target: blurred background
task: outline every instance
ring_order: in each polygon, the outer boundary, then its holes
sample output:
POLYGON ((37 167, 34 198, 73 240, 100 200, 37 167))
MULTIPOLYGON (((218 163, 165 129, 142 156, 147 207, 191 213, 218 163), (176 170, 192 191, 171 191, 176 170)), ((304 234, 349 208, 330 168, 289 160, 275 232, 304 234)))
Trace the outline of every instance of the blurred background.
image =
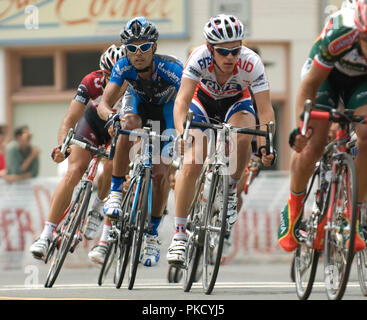
POLYGON ((327 16, 340 7, 342 0, 202 0, 113 0, 109 1, 75 0, 34 0, 22 1, 0 0, 0 124, 7 124, 10 139, 14 128, 20 125, 27 124, 33 134, 33 143, 41 149, 40 160, 40 177, 57 176, 57 168, 50 158, 50 152, 57 143, 57 133, 62 120, 81 80, 86 74, 97 69, 100 55, 111 43, 120 44, 119 33, 126 21, 135 16, 145 16, 156 24, 160 32, 158 53, 174 55, 185 62, 191 47, 203 43, 204 39, 202 32, 203 27, 210 17, 220 13, 231 13, 241 19, 247 28, 246 45, 258 51, 263 59, 270 80, 273 105, 276 112, 277 124, 277 146, 279 158, 276 169, 287 170, 289 165, 290 149, 287 142, 289 130, 293 127, 295 119, 294 111, 295 97, 300 80, 300 71, 313 42, 320 31, 327 16))

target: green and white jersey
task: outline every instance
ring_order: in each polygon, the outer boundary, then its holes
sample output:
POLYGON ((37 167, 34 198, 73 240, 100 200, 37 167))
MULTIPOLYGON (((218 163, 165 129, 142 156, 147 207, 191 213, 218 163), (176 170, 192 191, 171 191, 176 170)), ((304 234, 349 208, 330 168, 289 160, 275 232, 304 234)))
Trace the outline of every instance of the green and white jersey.
POLYGON ((330 70, 335 68, 342 73, 352 77, 367 74, 367 60, 363 55, 359 43, 359 34, 355 26, 353 17, 354 13, 354 10, 348 9, 343 9, 333 14, 315 42, 310 52, 309 57, 303 67, 302 72, 302 78, 306 75, 312 64, 312 63, 325 70, 330 70))

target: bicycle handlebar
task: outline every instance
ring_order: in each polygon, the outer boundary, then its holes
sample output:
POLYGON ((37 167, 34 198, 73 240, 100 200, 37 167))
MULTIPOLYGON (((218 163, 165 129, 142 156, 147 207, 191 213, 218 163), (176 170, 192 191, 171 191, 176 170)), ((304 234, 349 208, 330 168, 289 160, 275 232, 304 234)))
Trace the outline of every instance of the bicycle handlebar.
POLYGON ((74 138, 74 132, 73 128, 70 128, 66 137, 65 138, 63 143, 60 149, 64 156, 67 149, 70 145, 76 145, 88 151, 92 152, 96 155, 98 156, 102 156, 108 158, 109 156, 109 152, 103 147, 96 147, 90 144, 74 138))
MULTIPOLYGON (((274 122, 270 121, 267 125, 266 123, 267 129, 266 131, 262 130, 246 128, 242 128, 238 127, 230 126, 230 130, 237 133, 245 134, 249 134, 253 135, 266 137, 266 148, 267 154, 274 153, 273 140, 274 122)), ((218 130, 223 129, 224 125, 225 124, 220 124, 208 123, 192 121, 190 126, 191 128, 195 127, 198 128, 218 130)), ((185 128, 187 125, 187 121, 185 121, 184 124, 185 128)))
POLYGON ((333 122, 346 124, 356 122, 363 123, 367 123, 367 115, 354 115, 352 110, 345 110, 343 113, 335 109, 325 110, 311 110, 312 106, 312 101, 308 99, 304 102, 303 122, 301 128, 301 135, 305 135, 308 126, 309 120, 329 121, 333 122))

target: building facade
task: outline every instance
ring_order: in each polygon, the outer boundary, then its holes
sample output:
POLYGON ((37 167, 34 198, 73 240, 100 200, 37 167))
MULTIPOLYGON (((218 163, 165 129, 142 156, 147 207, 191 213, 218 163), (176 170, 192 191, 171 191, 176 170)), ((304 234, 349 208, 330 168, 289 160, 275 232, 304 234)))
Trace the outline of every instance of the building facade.
POLYGON ((291 150, 288 145, 288 135, 295 122, 294 106, 295 98, 300 81, 300 71, 313 42, 320 31, 327 15, 340 6, 341 1, 312 0, 308 1, 296 0, 205 0, 198 1, 190 0, 36 0, 32 1, 4 0, 0 4, 0 124, 7 123, 10 132, 18 125, 27 124, 34 135, 33 142, 41 148, 41 176, 53 176, 57 174, 57 167, 50 159, 51 150, 57 143, 57 135, 62 120, 75 93, 77 85, 85 74, 97 69, 100 55, 111 43, 120 44, 119 34, 126 21, 135 16, 145 16, 156 24, 161 34, 158 46, 158 53, 175 55, 185 63, 190 48, 204 42, 202 30, 209 17, 222 12, 235 14, 245 23, 247 30, 246 45, 258 51, 263 59, 270 82, 273 104, 276 111, 277 127, 276 139, 279 158, 277 169, 288 170, 291 150))

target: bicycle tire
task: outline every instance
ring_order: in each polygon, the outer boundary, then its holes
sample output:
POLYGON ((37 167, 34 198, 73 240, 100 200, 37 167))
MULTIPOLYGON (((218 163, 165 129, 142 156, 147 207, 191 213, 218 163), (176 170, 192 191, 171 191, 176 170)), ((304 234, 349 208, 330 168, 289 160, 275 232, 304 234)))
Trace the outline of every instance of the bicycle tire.
POLYGON ((183 276, 183 272, 182 269, 172 264, 170 264, 168 270, 167 278, 169 283, 179 283, 181 280, 183 276))
POLYGON ((356 170, 354 162, 350 155, 343 153, 332 161, 337 161, 336 166, 337 168, 336 173, 338 180, 335 184, 335 191, 330 197, 329 206, 332 206, 332 226, 338 226, 331 228, 327 228, 325 235, 325 283, 328 299, 333 300, 338 300, 343 297, 348 281, 350 271, 354 256, 354 244, 356 228, 356 220, 358 188, 356 170), (348 230, 344 226, 347 219, 343 218, 345 210, 350 211, 349 236, 349 244, 347 247, 343 231, 348 230), (342 207, 340 211, 339 205, 347 204, 349 207, 342 207), (342 250, 337 250, 341 247, 342 250))
POLYGON ((119 242, 118 246, 119 250, 117 261, 115 276, 117 280, 116 283, 116 288, 118 289, 121 287, 125 274, 128 263, 129 263, 132 240, 133 227, 132 222, 133 217, 132 210, 132 205, 134 197, 134 191, 136 184, 136 179, 131 181, 131 184, 124 198, 122 205, 122 213, 123 213, 120 232, 119 242), (125 214, 128 213, 128 215, 125 214))
POLYGON ((143 238, 143 236, 146 230, 145 225, 147 221, 148 214, 148 210, 149 194, 151 187, 151 168, 145 168, 143 176, 141 178, 141 188, 138 195, 138 200, 134 230, 132 238, 132 244, 130 262, 128 290, 132 290, 134 285, 137 270, 140 259, 140 255, 143 238))
MULTIPOLYGON (((323 210, 317 202, 316 195, 317 193, 320 202, 323 203, 323 193, 320 180, 320 169, 318 166, 314 172, 307 187, 302 210, 302 220, 300 229, 304 229, 305 234, 307 235, 303 242, 302 240, 296 249, 292 262, 291 277, 296 286, 296 294, 300 300, 307 300, 312 290, 316 274, 320 251, 314 248, 314 242, 317 230, 314 230, 314 221, 315 217, 312 216, 315 208, 320 210, 321 216, 324 214, 323 210), (316 196, 314 197, 310 197, 311 194, 316 196)), ((320 215, 316 218, 320 219, 320 215)))
POLYGON ((107 250, 106 255, 100 270, 98 278, 98 285, 101 286, 106 278, 109 271, 114 261, 116 255, 117 247, 117 241, 112 241, 114 242, 109 242, 109 246, 107 250))
POLYGON ((367 248, 363 250, 358 252, 357 255, 357 265, 358 279, 360 284, 360 288, 363 295, 367 297, 367 248))
POLYGON ((189 234, 187 242, 185 257, 185 266, 183 270, 183 286, 184 292, 190 292, 193 282, 197 281, 197 276, 198 268, 200 260, 202 253, 203 237, 202 226, 203 221, 201 216, 204 215, 201 213, 202 207, 202 191, 204 186, 206 169, 203 167, 199 178, 196 183, 195 190, 194 198, 191 204, 188 217, 187 226, 187 233, 189 234))
POLYGON ((74 235, 75 235, 82 218, 84 212, 85 214, 88 208, 92 185, 91 183, 87 183, 85 187, 79 189, 79 194, 68 215, 71 216, 71 219, 67 225, 61 237, 60 245, 58 250, 51 263, 51 266, 48 273, 46 278, 45 287, 51 288, 55 282, 60 272, 64 262, 67 254, 74 240, 74 235), (75 212, 75 208, 78 203, 82 204, 77 207, 75 212))
POLYGON ((203 270, 202 281, 205 294, 210 294, 214 288, 221 262, 224 239, 226 233, 227 225, 228 195, 229 175, 226 173, 224 168, 220 168, 216 173, 213 173, 212 182, 209 191, 208 201, 205 213, 204 222, 205 220, 204 227, 205 233, 203 251, 203 270), (215 208, 214 204, 220 202, 218 197, 222 197, 222 206, 221 211, 219 208, 215 208))

